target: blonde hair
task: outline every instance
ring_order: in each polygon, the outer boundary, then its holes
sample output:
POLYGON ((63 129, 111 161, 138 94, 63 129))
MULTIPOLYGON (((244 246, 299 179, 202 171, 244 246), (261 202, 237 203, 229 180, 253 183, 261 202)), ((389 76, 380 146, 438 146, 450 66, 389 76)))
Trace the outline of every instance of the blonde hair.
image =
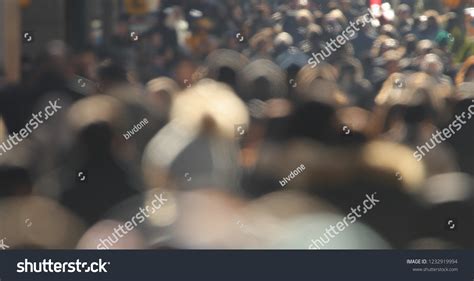
POLYGON ((209 79, 203 79, 194 86, 182 92, 175 100, 171 109, 171 119, 176 121, 191 131, 199 131, 203 129, 211 129, 211 132, 226 138, 231 138, 235 137, 235 125, 244 124, 249 124, 249 115, 246 107, 242 100, 236 95, 232 89, 225 84, 209 79))

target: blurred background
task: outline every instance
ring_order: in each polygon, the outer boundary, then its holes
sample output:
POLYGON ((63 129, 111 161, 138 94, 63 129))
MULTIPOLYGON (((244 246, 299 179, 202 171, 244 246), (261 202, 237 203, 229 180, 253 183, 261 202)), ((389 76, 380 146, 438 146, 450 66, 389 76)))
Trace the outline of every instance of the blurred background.
POLYGON ((0 239, 12 248, 94 249, 105 240, 110 249, 305 249, 365 200, 367 194, 377 193, 378 204, 326 244, 324 249, 472 249, 474 245, 474 132, 471 118, 474 111, 474 1, 450 0, 385 1, 311 0, 0 0, 0 239), (369 11, 374 17, 356 32, 315 67, 308 63, 329 43, 369 11), (58 100, 61 108, 20 141, 11 141, 49 102, 58 100), (140 214, 146 217, 125 234, 117 235, 117 228, 140 214), (168 200, 146 216, 142 211, 152 207, 158 193, 168 200), (448 128, 452 136, 434 141, 436 133, 448 128))

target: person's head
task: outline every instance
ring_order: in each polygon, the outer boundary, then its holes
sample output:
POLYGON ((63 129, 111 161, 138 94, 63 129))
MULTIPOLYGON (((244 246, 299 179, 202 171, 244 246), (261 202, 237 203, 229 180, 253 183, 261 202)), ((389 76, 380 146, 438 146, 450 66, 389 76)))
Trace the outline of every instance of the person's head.
POLYGON ((434 77, 437 77, 443 74, 443 64, 439 56, 435 54, 428 54, 423 57, 423 58, 420 65, 420 70, 434 77))
POLYGON ((203 72, 205 72, 207 77, 216 80, 216 81, 226 83, 234 89, 236 89, 238 85, 237 84, 239 71, 246 66, 249 62, 248 58, 240 53, 236 51, 228 49, 219 49, 210 53, 206 58, 204 64, 204 68, 203 72))
POLYGON ((108 95, 96 95, 88 97, 77 102, 69 109, 67 118, 69 133, 73 140, 72 147, 78 155, 85 158, 90 157, 104 157, 110 155, 117 147, 113 147, 118 144, 121 137, 122 131, 126 131, 126 121, 128 117, 124 108, 121 102, 115 98, 108 95))
POLYGON ((269 60, 263 59, 259 59, 252 62, 242 69, 239 74, 239 83, 240 87, 239 94, 245 101, 247 101, 253 98, 259 99, 264 101, 273 98, 286 97, 288 88, 284 71, 277 65, 269 60))
POLYGON ((411 17, 411 9, 409 5, 404 3, 404 4, 399 5, 397 9, 397 16, 399 21, 402 21, 407 19, 411 17))
POLYGON ((405 35, 404 38, 406 50, 406 54, 409 55, 411 55, 415 53, 417 44, 417 39, 415 34, 411 33, 405 35))
POLYGON ((380 32, 381 35, 386 35, 394 39, 398 39, 399 37, 399 35, 397 29, 391 24, 385 24, 381 27, 380 32))
POLYGON ((117 86, 128 82, 127 72, 124 66, 117 62, 112 60, 106 60, 100 64, 97 69, 97 76, 101 90, 106 91, 117 86))
POLYGON ((251 47, 256 53, 260 54, 265 55, 269 54, 273 47, 273 42, 272 38, 273 34, 273 30, 270 28, 265 28, 260 31, 253 36, 251 37, 250 42, 249 41, 251 47))
POLYGON ((146 84, 147 88, 147 97, 152 103, 156 109, 166 116, 168 116, 171 105, 176 95, 180 89, 177 83, 173 80, 167 77, 160 77, 154 79, 150 81, 146 84))
POLYGON ((40 52, 33 63, 32 79, 38 79, 41 84, 46 84, 49 82, 52 84, 58 84, 64 81, 72 75, 73 70, 70 63, 71 55, 70 49, 68 47, 63 41, 58 40, 54 40, 47 43, 45 47, 40 52))
POLYGON ((430 29, 437 29, 439 24, 438 25, 438 21, 436 15, 430 15, 429 17, 428 15, 427 22, 427 28, 430 29))
POLYGON ((389 124, 395 121, 400 121, 409 124, 418 124, 424 122, 436 123, 445 105, 442 95, 437 92, 437 84, 434 78, 425 73, 420 72, 408 75, 399 73, 394 73, 387 79, 379 93, 375 99, 377 105, 387 108, 387 123, 389 124))
POLYGON ((228 161, 230 157, 235 157, 235 137, 246 132, 246 127, 249 123, 247 108, 230 87, 222 83, 216 82, 210 79, 204 79, 178 95, 172 105, 170 116, 171 121, 154 136, 148 144, 143 157, 143 169, 146 181, 152 186, 160 186, 173 179, 179 182, 183 181, 182 175, 187 172, 192 174, 193 180, 182 187, 189 188, 217 184, 227 187, 236 185, 234 176, 236 172, 236 162, 228 161))
POLYGON ((288 49, 289 47, 293 45, 293 39, 291 35, 289 33, 285 32, 280 32, 282 33, 277 34, 274 40, 274 47, 277 53, 281 52, 288 49))
POLYGON ((194 61, 189 58, 181 58, 176 64, 173 71, 173 77, 176 82, 182 87, 188 87, 190 84, 194 79, 193 75, 196 71, 197 67, 194 61))
POLYGON ((419 41, 416 47, 416 49, 417 55, 422 56, 423 56, 429 53, 433 50, 434 46, 433 42, 430 40, 425 39, 420 41, 419 41))
POLYGON ((297 12, 296 17, 297 22, 300 26, 305 27, 314 22, 313 14, 308 10, 306 9, 302 9, 297 12))

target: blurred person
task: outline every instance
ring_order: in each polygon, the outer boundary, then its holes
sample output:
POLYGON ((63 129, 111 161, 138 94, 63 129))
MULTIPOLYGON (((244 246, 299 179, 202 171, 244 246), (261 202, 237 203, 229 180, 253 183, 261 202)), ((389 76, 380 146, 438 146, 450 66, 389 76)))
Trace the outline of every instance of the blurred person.
POLYGON ((160 77, 150 80, 147 84, 147 96, 148 100, 152 103, 155 109, 161 114, 167 118, 169 118, 169 112, 173 101, 180 90, 178 84, 173 80, 167 77, 160 77))
POLYGON ((2 116, 9 133, 17 132, 22 129, 32 116, 33 110, 37 108, 40 102, 46 97, 52 94, 63 98, 63 103, 75 101, 83 97, 83 95, 71 89, 69 84, 73 74, 73 69, 69 62, 71 58, 71 54, 64 42, 58 41, 51 41, 44 47, 36 58, 30 73, 25 80, 18 84, 11 84, 0 90, 0 113, 2 116))
POLYGON ((338 81, 341 89, 346 93, 350 100, 350 104, 363 107, 369 109, 373 106, 373 101, 374 97, 371 83, 362 76, 364 75, 362 66, 358 60, 354 59, 355 60, 347 60, 341 67, 338 81))
POLYGON ((249 59, 245 56, 233 50, 227 49, 219 49, 212 52, 206 57, 201 74, 203 74, 208 78, 214 79, 215 81, 225 83, 229 86, 235 91, 239 90, 238 89, 238 85, 239 77, 240 73, 245 66, 249 64, 249 59))
POLYGON ((111 220, 105 220, 97 223, 87 230, 80 239, 77 244, 76 249, 84 250, 111 249, 118 249, 122 250, 127 249, 145 249, 145 243, 141 233, 138 230, 134 229, 131 231, 127 231, 123 237, 117 238, 116 242, 112 244, 109 240, 103 240, 111 236, 114 232, 115 228, 123 222, 111 220))
POLYGON ((106 60, 99 64, 97 71, 97 75, 99 87, 102 92, 106 92, 111 89, 119 87, 129 83, 127 72, 126 68, 121 64, 112 60, 106 60))
POLYGON ((413 29, 414 21, 412 17, 412 12, 410 6, 406 4, 402 4, 397 7, 396 12, 396 23, 395 23, 402 36, 406 35, 407 34, 412 33, 413 29))
POLYGON ((217 39, 212 35, 211 31, 214 27, 213 22, 206 18, 201 18, 195 21, 195 25, 191 25, 191 34, 185 39, 187 49, 192 57, 199 59, 203 58, 213 50, 217 49, 218 45, 217 39))
POLYGON ((252 235, 253 230, 246 228, 250 228, 250 221, 243 216, 241 209, 246 205, 245 201, 229 193, 213 189, 206 189, 184 192, 179 193, 177 201, 180 211, 176 222, 172 227, 172 236, 170 244, 173 248, 188 249, 243 249, 262 248, 262 242, 252 235))
POLYGON ((120 15, 119 18, 114 27, 113 33, 111 37, 110 42, 104 42, 105 46, 104 45, 105 53, 109 55, 113 60, 122 62, 126 67, 131 69, 135 69, 134 61, 134 56, 133 49, 131 44, 131 31, 129 28, 129 16, 125 15, 120 15))
POLYGON ((383 137, 387 138, 391 140, 409 145, 416 151, 413 155, 418 160, 422 159, 427 168, 427 173, 430 175, 443 172, 451 172, 457 170, 457 164, 454 158, 452 149, 448 142, 440 143, 431 137, 436 134, 437 130, 445 121, 445 117, 443 114, 446 108, 443 97, 436 93, 437 84, 431 77, 423 73, 416 73, 406 77, 394 74, 387 80, 375 101, 379 105, 388 107, 384 121, 387 127, 383 137), (433 150, 426 151, 428 148, 433 150))
POLYGON ((344 229, 344 231, 338 231, 336 236, 332 239, 329 231, 328 233, 329 226, 334 227, 338 222, 342 222, 344 218, 341 214, 327 213, 315 214, 295 218, 284 223, 284 228, 282 232, 278 233, 272 244, 267 248, 272 249, 279 249, 296 250, 309 249, 314 250, 318 249, 325 250, 354 250, 363 249, 384 250, 391 249, 391 245, 380 235, 370 227, 362 223, 356 223, 344 229), (326 242, 323 237, 327 238, 326 242))
POLYGON ((421 30, 418 31, 418 36, 420 40, 427 39, 431 41, 434 41, 438 35, 438 34, 441 30, 439 22, 439 13, 433 10, 428 10, 424 12, 424 13, 421 17, 421 30))
POLYGON ((378 91, 389 76, 394 73, 399 71, 405 66, 400 63, 404 62, 402 59, 404 55, 405 51, 404 47, 399 45, 399 41, 389 37, 385 35, 380 35, 374 43, 371 51, 372 61, 374 66, 370 74, 370 79, 374 87, 375 91, 378 91))
POLYGON ((276 57, 284 52, 286 52, 293 44, 293 38, 289 33, 285 32, 281 32, 275 36, 274 43, 273 42, 274 48, 274 56, 276 57))
POLYGON ((251 25, 253 29, 253 33, 257 33, 259 30, 263 30, 267 28, 272 27, 273 24, 271 18, 271 9, 270 4, 265 1, 261 1, 263 2, 252 4, 254 5, 253 9, 254 13, 252 13, 253 17, 251 17, 251 25))
MULTIPOLYGON (((185 41, 189 34, 189 24, 186 20, 183 14, 183 9, 178 6, 174 6, 166 9, 165 12, 167 14, 166 18, 164 22, 166 27, 170 29, 174 29, 176 33, 176 43, 183 51, 185 48, 185 41)), ((163 32, 169 34, 174 38, 172 30, 163 32)), ((164 44, 169 44, 172 48, 172 41, 164 44)), ((155 30, 161 33, 165 30, 155 30)), ((167 39, 169 38, 164 38, 167 39)))
MULTIPOLYGON (((474 140, 473 127, 474 126, 471 120, 465 120, 462 129, 460 130, 447 141, 452 145, 456 156, 457 161, 459 164, 461 172, 469 173, 470 175, 474 175, 474 162, 472 157, 469 156, 474 152, 470 144, 474 140)), ((468 96, 464 97, 460 97, 454 104, 453 112, 450 114, 451 120, 455 120, 455 116, 462 116, 463 112, 466 113, 472 112, 472 96, 468 96), (471 111, 468 109, 471 108, 471 111)))
POLYGON ((314 19, 312 14, 309 10, 305 9, 302 9, 297 11, 296 16, 296 22, 298 26, 296 29, 296 33, 293 34, 294 38, 294 42, 297 44, 307 37, 305 35, 307 32, 308 27, 314 22, 314 19))
POLYGON ((435 54, 426 54, 420 64, 420 70, 430 75, 439 84, 446 87, 447 94, 450 94, 452 82, 449 76, 443 75, 444 66, 439 56, 435 54))
POLYGON ((161 33, 157 31, 153 31, 148 34, 149 37, 146 44, 144 44, 139 55, 138 63, 142 66, 138 69, 140 73, 140 78, 144 81, 150 80, 153 77, 161 76, 170 75, 169 70, 173 64, 177 55, 176 53, 177 51, 163 41, 164 37, 161 33))
POLYGON ((452 244, 451 248, 471 248, 474 244, 472 238, 474 234, 474 219, 472 215, 474 212, 474 187, 471 175, 460 173, 447 173, 434 176, 428 179, 420 193, 420 196, 427 208, 423 215, 424 219, 422 220, 425 230, 424 236, 435 237, 448 242, 452 244), (455 218, 455 224, 464 226, 463 231, 446 231, 440 226, 451 218, 455 218))
POLYGON ((286 97, 288 88, 285 80, 286 76, 284 72, 274 63, 270 60, 266 59, 256 59, 244 67, 239 74, 239 95, 245 102, 253 98, 262 100, 263 101, 276 97, 286 97))
POLYGON ((73 136, 71 146, 65 153, 65 160, 62 168, 61 183, 64 188, 61 198, 61 202, 82 218, 90 225, 94 223, 104 215, 106 211, 116 204, 137 193, 138 181, 134 179, 132 169, 125 169, 125 163, 120 161, 120 147, 126 146, 122 136, 122 130, 125 130, 125 122, 126 116, 122 105, 115 98, 101 95, 85 99, 73 105, 68 114, 68 123, 72 128, 73 136), (87 179, 83 182, 77 180, 79 170, 87 179), (84 205, 84 201, 89 203, 84 205))
POLYGON ((341 3, 341 10, 342 12, 349 22, 354 21, 358 16, 358 11, 355 3, 354 4, 349 0, 342 0, 341 3))
POLYGON ((54 200, 40 196, 10 196, 5 198, 0 198, 0 232, 9 239, 7 240, 12 249, 29 249, 33 248, 48 249, 73 249, 85 229, 85 224, 81 219, 54 200))
POLYGON ((336 113, 338 122, 342 127, 342 133, 346 136, 351 136, 346 138, 342 137, 343 144, 347 144, 358 145, 366 142, 374 138, 375 134, 374 135, 372 124, 373 126, 375 116, 372 112, 360 107, 352 106, 338 109, 336 113), (344 126, 347 126, 348 130, 344 130, 344 126))
POLYGON ((356 206, 364 195, 375 193, 380 202, 376 207, 376 213, 366 213, 360 220, 381 234, 393 247, 402 248, 422 230, 418 225, 418 219, 417 215, 421 213, 421 208, 417 203, 413 196, 425 179, 425 173, 423 165, 416 161, 412 156, 411 150, 405 146, 389 142, 372 141, 353 152, 357 155, 360 151, 361 162, 349 155, 349 159, 354 159, 356 168, 351 169, 354 173, 352 177, 335 185, 320 185, 319 189, 313 191, 342 209, 349 210, 351 206, 356 206), (400 203, 404 206, 403 210, 399 209, 400 203), (388 219, 391 224, 386 224, 388 219), (403 181, 399 180, 402 175, 403 181))
POLYGON ((380 29, 380 35, 385 35, 390 37, 396 40, 399 40, 400 36, 398 31, 394 25, 390 24, 384 24, 380 29))
POLYGON ((250 47, 243 53, 248 57, 253 60, 262 59, 271 59, 271 54, 273 47, 273 31, 271 28, 267 28, 260 31, 250 38, 249 43, 250 47))
MULTIPOLYGON (((166 113, 170 108, 163 108, 164 111, 158 111, 148 102, 147 97, 146 89, 143 89, 141 84, 136 83, 132 84, 127 84, 117 87, 111 89, 104 94, 111 96, 120 102, 125 114, 126 118, 123 118, 124 123, 119 124, 125 128, 121 133, 129 146, 126 147, 130 149, 124 153, 120 153, 123 158, 133 166, 138 166, 142 156, 143 151, 146 145, 156 132, 165 125, 169 117, 166 113)), ((139 171, 138 167, 135 171, 139 171)))
MULTIPOLYGON (((445 32, 438 12, 426 11, 419 17, 413 18, 414 4, 404 0, 395 13, 386 4, 382 16, 357 32, 350 41, 313 70, 307 64, 308 54, 319 51, 323 43, 336 36, 364 11, 363 4, 345 1, 291 1, 287 3, 225 1, 217 3, 203 1, 187 2, 177 6, 173 1, 165 1, 161 10, 153 16, 154 24, 140 35, 140 42, 131 43, 128 16, 121 16, 111 42, 104 42, 107 48, 95 50, 98 58, 111 59, 95 68, 95 56, 89 48, 72 55, 62 42, 51 43, 35 65, 24 59, 24 78, 19 85, 8 85, 0 91, 0 111, 10 134, 23 127, 30 114, 49 98, 62 98, 66 104, 74 103, 68 118, 55 117, 14 151, 1 156, 0 176, 8 187, 3 189, 3 196, 23 196, 33 193, 57 197, 90 225, 97 223, 100 231, 105 219, 122 220, 115 212, 126 212, 129 200, 144 203, 137 190, 163 185, 187 192, 202 191, 201 197, 209 195, 204 189, 219 190, 220 194, 202 202, 220 206, 198 211, 197 217, 214 216, 212 211, 224 209, 219 221, 230 228, 212 232, 213 226, 186 226, 179 231, 198 230, 199 238, 189 238, 185 232, 177 235, 191 240, 171 245, 159 224, 152 223, 140 231, 146 242, 135 240, 126 247, 244 247, 295 247, 305 231, 281 231, 288 237, 269 244, 266 236, 275 233, 277 222, 286 227, 299 227, 329 218, 317 211, 318 204, 301 198, 323 200, 344 212, 365 192, 378 192, 386 203, 377 214, 368 214, 362 221, 367 227, 361 232, 396 248, 423 246, 424 239, 438 239, 432 245, 442 247, 469 247, 468 238, 461 235, 439 235, 434 217, 446 210, 465 218, 472 213, 470 202, 449 202, 450 191, 458 192, 457 186, 440 193, 442 203, 427 206, 416 200, 425 177, 455 172, 474 173, 470 147, 473 139, 469 124, 446 142, 439 143, 417 162, 417 147, 435 146, 432 135, 469 107, 472 97, 471 44, 461 27, 461 18, 449 13, 445 32), (258 211, 248 213, 237 225, 227 216, 241 208, 222 208, 225 202, 238 201, 237 196, 260 198, 249 204, 258 211), (80 91, 74 73, 99 82, 99 91, 80 91), (243 219, 257 223, 260 237, 235 235, 232 225, 240 232, 250 232, 243 219), (282 188, 279 181, 302 163, 307 169, 282 188), (146 117, 151 122, 130 139, 122 135, 146 117), (74 183, 78 170, 89 170, 87 183, 74 183), (285 197, 289 202, 286 208, 276 207, 285 197), (456 77, 457 93, 453 94, 451 78, 456 77), (79 99, 96 93, 105 94, 87 98, 82 103, 79 99), (453 62, 463 64, 458 72, 453 62)), ((361 235, 354 232, 341 245, 353 246, 358 240, 369 248, 374 245, 360 240, 361 235)), ((92 228, 80 243, 81 247, 89 247, 97 228, 92 228)), ((446 185, 457 185, 455 180, 439 180, 446 185)), ((337 216, 338 210, 330 210, 329 217, 337 216)))
POLYGON ((224 84, 209 79, 205 79, 180 94, 175 101, 171 110, 171 121, 156 134, 147 145, 142 162, 143 173, 148 186, 162 186, 177 183, 181 189, 187 190, 208 187, 219 187, 232 193, 240 193, 239 177, 241 172, 238 163, 238 147, 234 140, 239 134, 239 125, 243 131, 249 123, 247 109, 244 104, 230 88, 224 84))
POLYGON ((200 78, 197 65, 193 60, 188 57, 183 57, 176 62, 172 70, 171 76, 178 84, 182 88, 186 88, 190 87, 200 78))

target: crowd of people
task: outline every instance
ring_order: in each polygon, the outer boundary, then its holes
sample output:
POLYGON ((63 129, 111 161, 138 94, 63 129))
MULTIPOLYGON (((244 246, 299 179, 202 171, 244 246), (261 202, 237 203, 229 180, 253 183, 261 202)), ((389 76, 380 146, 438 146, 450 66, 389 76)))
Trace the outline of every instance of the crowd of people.
POLYGON ((24 58, 22 62, 22 81, 16 84, 2 84, 0 90, 0 141, 5 141, 25 127, 34 114, 56 99, 61 108, 14 147, 0 156, 0 235, 11 248, 66 248, 93 249, 117 232, 116 228, 150 207, 157 194, 164 194, 161 206, 108 245, 112 248, 150 249, 239 248, 280 249, 305 249, 329 227, 339 221, 370 194, 376 194, 380 202, 325 245, 324 249, 427 249, 470 248, 474 247, 474 132, 471 117, 474 113, 474 44, 466 33, 464 9, 452 10, 428 1, 401 1, 393 7, 388 3, 371 7, 372 19, 316 66, 307 63, 344 30, 368 12, 368 1, 329 0, 189 1, 162 1, 159 12, 149 16, 154 24, 134 41, 130 39, 132 16, 121 16, 109 43, 96 40, 87 48, 75 50, 58 41, 51 41, 36 58, 24 58), (450 137, 433 140, 439 131, 444 132, 450 130, 450 137), (460 118, 456 131, 449 125, 460 118), (293 173, 300 166, 306 169, 293 173))

